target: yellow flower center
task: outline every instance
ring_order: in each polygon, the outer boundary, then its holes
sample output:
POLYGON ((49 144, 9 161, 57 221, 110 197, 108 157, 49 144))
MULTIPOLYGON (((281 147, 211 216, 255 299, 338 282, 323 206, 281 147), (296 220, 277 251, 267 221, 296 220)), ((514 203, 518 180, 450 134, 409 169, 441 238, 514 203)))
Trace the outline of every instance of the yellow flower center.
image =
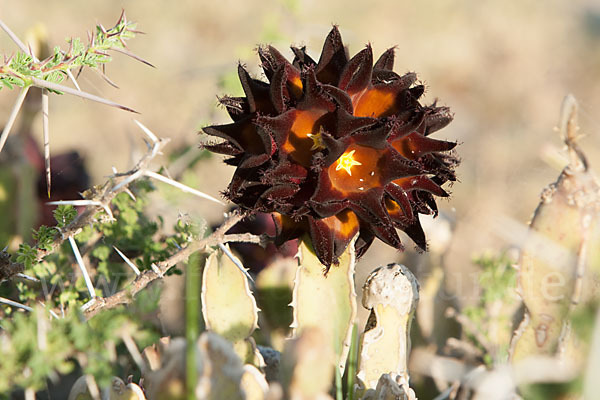
POLYGON ((336 171, 343 169, 351 176, 352 175, 351 170, 352 167, 356 165, 361 165, 363 164, 359 162, 354 159, 354 156, 355 150, 352 150, 352 151, 345 153, 339 158, 337 162, 336 171))
POLYGON ((322 126, 320 126, 320 129, 318 133, 314 134, 308 133, 307 135, 313 142, 312 146, 309 151, 313 151, 322 149, 326 148, 326 147, 323 142, 322 134, 324 131, 322 126))
POLYGON ((328 171, 329 178, 334 189, 345 194, 354 193, 365 192, 373 188, 382 186, 381 177, 382 170, 381 159, 381 150, 354 144, 347 148, 345 153, 329 166, 328 171))

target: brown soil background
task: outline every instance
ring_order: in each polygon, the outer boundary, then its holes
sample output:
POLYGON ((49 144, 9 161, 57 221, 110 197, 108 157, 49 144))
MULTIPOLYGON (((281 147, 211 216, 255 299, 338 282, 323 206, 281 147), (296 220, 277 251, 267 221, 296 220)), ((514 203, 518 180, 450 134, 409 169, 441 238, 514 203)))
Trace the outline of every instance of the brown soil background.
MULTIPOLYGON (((555 130, 562 98, 572 92, 580 102, 581 142, 592 166, 600 169, 600 2, 591 0, 455 1, 304 1, 282 0, 252 1, 71 1, 1 0, 1 18, 22 38, 27 28, 41 21, 47 28, 51 45, 67 47, 63 39, 71 36, 86 37, 86 32, 98 22, 110 28, 123 8, 146 34, 129 42, 131 50, 156 65, 154 70, 116 53, 106 72, 121 88, 113 89, 91 70, 83 73, 79 81, 83 89, 132 107, 142 114, 135 115, 69 96, 53 97, 49 106, 52 152, 75 148, 84 154, 95 184, 101 182, 114 166, 121 171, 128 169, 144 148, 138 128, 131 121, 135 117, 160 136, 173 138, 172 149, 201 142, 197 132, 202 125, 227 121, 226 112, 216 107, 216 95, 223 95, 231 85, 219 86, 220 81, 233 75, 238 59, 257 75, 259 62, 254 49, 261 43, 271 43, 291 58, 290 44, 305 45, 316 58, 332 23, 337 24, 352 55, 371 42, 376 54, 396 45, 396 72, 416 71, 428 87, 425 101, 451 106, 456 120, 435 137, 457 141, 462 163, 458 171, 460 182, 453 186, 451 199, 439 202, 440 209, 453 220, 455 229, 446 259, 451 284, 467 302, 478 295, 472 289, 477 273, 470 259, 488 249, 497 251, 519 243, 519 231, 509 227, 507 220, 525 224, 539 201, 540 190, 558 176, 558 168, 546 160, 564 151, 555 130)), ((194 186, 216 197, 226 186, 233 170, 215 157, 198 165, 194 186)), ((180 213, 199 214, 216 224, 221 217, 221 209, 203 201, 187 197, 175 204, 165 203, 154 211, 174 218, 180 213)), ((359 268, 359 278, 382 262, 386 263, 403 258, 399 253, 378 244, 367 253, 359 268)), ((6 120, 16 93, 4 89, 0 94, 0 121, 6 120)), ((0 51, 7 55, 17 49, 5 34, 0 34, 0 51)), ((35 132, 41 143, 41 120, 35 132)))

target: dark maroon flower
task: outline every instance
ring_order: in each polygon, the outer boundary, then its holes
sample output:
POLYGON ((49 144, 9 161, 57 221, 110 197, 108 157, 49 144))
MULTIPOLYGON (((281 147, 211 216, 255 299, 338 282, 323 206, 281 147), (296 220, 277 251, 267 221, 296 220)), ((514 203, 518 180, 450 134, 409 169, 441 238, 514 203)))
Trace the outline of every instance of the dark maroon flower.
POLYGON ((402 229, 422 249, 426 249, 426 241, 417 214, 437 214, 434 196, 445 197, 449 195, 440 185, 456 179, 454 169, 459 161, 449 152, 457 143, 428 138, 430 134, 446 126, 453 118, 447 107, 423 106, 418 101, 425 88, 416 83, 416 74, 410 73, 401 76, 393 72, 394 49, 389 49, 374 63, 370 45, 349 60, 336 26, 327 37, 319 61, 313 61, 303 48, 292 48, 295 58, 291 64, 272 46, 261 47, 258 51, 268 83, 252 78, 242 66, 237 69, 246 97, 225 97, 220 99, 234 123, 204 128, 204 132, 225 140, 205 146, 210 150, 230 156, 225 162, 238 168, 224 196, 247 211, 273 213, 277 226, 277 244, 309 233, 318 258, 328 267, 338 259, 352 239, 359 234, 356 246, 358 256, 362 255, 375 237, 398 249, 403 248, 395 228, 402 229))

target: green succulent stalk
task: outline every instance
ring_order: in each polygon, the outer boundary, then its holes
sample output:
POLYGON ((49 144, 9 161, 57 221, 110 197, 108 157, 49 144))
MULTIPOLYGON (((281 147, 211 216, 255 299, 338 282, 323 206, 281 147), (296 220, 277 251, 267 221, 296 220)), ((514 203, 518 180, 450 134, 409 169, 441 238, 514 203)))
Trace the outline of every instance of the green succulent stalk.
POLYGON ((354 287, 355 253, 353 241, 340 257, 338 266, 330 269, 325 275, 326 266, 321 263, 308 240, 303 240, 299 247, 300 260, 294 284, 292 305, 293 311, 293 324, 294 336, 300 336, 307 328, 317 328, 323 331, 331 341, 331 345, 336 356, 336 364, 342 377, 343 375, 352 337, 352 330, 357 311, 356 294, 354 287))
POLYGON ((577 360, 581 354, 581 350, 571 353, 573 341, 571 337, 569 320, 573 309, 579 303, 589 301, 596 291, 593 286, 598 278, 598 272, 594 265, 597 261, 600 232, 598 221, 600 214, 600 185, 588 166, 585 156, 576 143, 575 133, 577 129, 576 115, 577 105, 574 97, 568 96, 563 104, 561 130, 570 153, 571 161, 562 172, 557 181, 546 189, 531 221, 528 238, 523 245, 518 276, 520 293, 526 308, 525 317, 512 339, 510 357, 514 363, 531 356, 543 355, 548 356, 570 353, 572 359, 577 360))
MULTIPOLYGON (((236 264, 242 265, 230 252, 228 256, 224 251, 218 250, 210 255, 205 264, 202 280, 202 312, 207 330, 220 334, 232 343, 236 352, 244 362, 256 365, 260 364, 255 343, 251 336, 254 331, 258 326, 258 308, 246 275, 236 264)), ((229 249, 225 247, 228 253, 229 249)))

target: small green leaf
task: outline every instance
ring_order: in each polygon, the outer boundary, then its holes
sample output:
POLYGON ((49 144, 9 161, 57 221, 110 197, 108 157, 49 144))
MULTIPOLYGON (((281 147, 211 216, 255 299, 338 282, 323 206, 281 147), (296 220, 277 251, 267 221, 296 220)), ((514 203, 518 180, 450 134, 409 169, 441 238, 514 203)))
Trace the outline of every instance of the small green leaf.
POLYGON ((54 217, 57 222, 57 226, 61 228, 65 227, 73 221, 77 217, 77 212, 75 208, 71 205, 59 205, 53 212, 54 217))
POLYGON ((22 263, 25 267, 25 269, 30 269, 35 262, 37 258, 37 253, 36 249, 27 244, 21 243, 17 252, 17 262, 22 263))
POLYGON ((37 247, 44 250, 48 250, 51 248, 56 232, 55 228, 42 225, 38 230, 34 230, 32 236, 37 242, 37 247))

